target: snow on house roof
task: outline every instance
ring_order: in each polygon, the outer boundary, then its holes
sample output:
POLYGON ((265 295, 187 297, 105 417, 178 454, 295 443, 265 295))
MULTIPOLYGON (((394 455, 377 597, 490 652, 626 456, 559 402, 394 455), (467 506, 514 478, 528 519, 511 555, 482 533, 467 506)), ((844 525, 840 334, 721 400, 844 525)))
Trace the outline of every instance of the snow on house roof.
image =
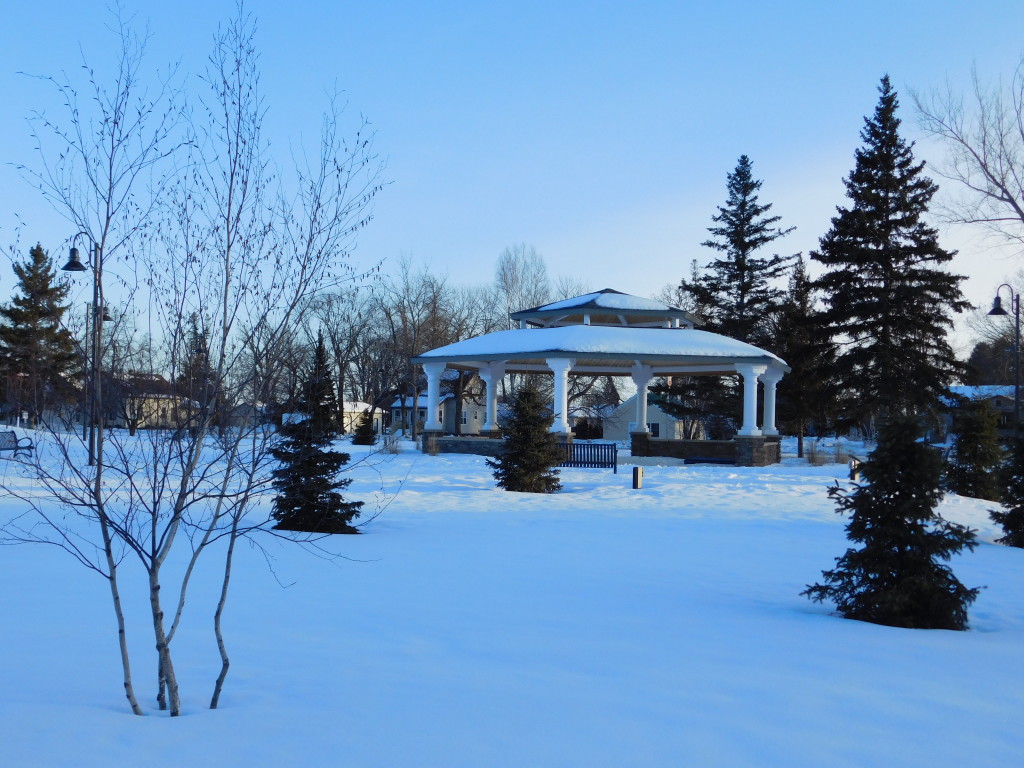
POLYGON ((428 351, 413 360, 418 363, 436 361, 492 361, 531 357, 610 358, 642 359, 655 358, 733 359, 756 360, 785 366, 785 362, 774 354, 738 340, 712 333, 693 329, 633 328, 610 326, 573 325, 561 327, 505 330, 483 335, 428 351))
POLYGON ((342 405, 342 410, 347 413, 358 412, 369 410, 372 406, 368 403, 357 401, 344 401, 342 405))
MULTIPOLYGON (((413 408, 413 399, 410 395, 403 398, 396 398, 390 406, 392 408, 401 408, 404 399, 406 408, 413 408)), ((428 399, 426 395, 420 395, 417 399, 417 407, 425 409, 428 405, 428 399)), ((444 393, 439 397, 439 402, 442 402, 453 397, 452 393, 444 393)))
POLYGON ((951 394, 961 397, 973 400, 984 399, 991 399, 995 397, 999 397, 1014 398, 1014 387, 1011 385, 989 385, 973 386, 957 385, 949 387, 951 394))

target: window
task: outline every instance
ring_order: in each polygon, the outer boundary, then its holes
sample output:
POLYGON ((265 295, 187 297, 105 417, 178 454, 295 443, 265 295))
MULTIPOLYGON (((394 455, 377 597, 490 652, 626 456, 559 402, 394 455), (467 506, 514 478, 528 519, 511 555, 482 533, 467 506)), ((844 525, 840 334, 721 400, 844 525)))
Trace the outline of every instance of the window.
POLYGON ((466 409, 462 409, 461 414, 460 421, 461 425, 467 425, 468 421, 468 413, 466 409))
POLYGON ((647 427, 651 437, 654 438, 658 438, 660 435, 660 423, 655 422, 653 423, 647 423, 647 427))

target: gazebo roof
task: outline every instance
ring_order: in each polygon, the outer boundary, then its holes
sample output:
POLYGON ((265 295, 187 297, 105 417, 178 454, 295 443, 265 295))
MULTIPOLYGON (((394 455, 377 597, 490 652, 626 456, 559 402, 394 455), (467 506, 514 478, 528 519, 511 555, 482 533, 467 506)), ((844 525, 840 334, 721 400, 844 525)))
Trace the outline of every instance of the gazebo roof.
POLYGON ((593 325, 631 327, 692 327, 700 323, 694 315, 686 311, 659 301, 626 294, 606 287, 606 289, 512 313, 511 318, 521 323, 543 328, 577 325, 593 325))
POLYGON ((789 369, 785 362, 773 354, 746 343, 713 333, 687 328, 620 327, 592 324, 508 330, 486 334, 432 350, 412 359, 412 363, 444 362, 450 368, 476 370, 492 363, 504 363, 506 373, 550 371, 546 361, 549 357, 574 359, 573 374, 628 375, 634 365, 650 365, 655 375, 734 375, 736 364, 764 365, 787 373, 789 369))

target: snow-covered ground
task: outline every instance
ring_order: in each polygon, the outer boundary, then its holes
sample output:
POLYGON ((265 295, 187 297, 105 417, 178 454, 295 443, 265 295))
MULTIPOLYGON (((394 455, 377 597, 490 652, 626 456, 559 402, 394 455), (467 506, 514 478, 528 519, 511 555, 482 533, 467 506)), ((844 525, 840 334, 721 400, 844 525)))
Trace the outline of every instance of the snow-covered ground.
MULTIPOLYGON (((153 707, 155 673, 141 590, 128 590, 137 690, 151 717, 129 715, 121 690, 115 631, 106 583, 51 547, 27 546, 0 548, 0 765, 11 766, 780 766, 1020 766, 1024 760, 1024 552, 995 545, 985 503, 948 496, 941 513, 979 529, 982 546, 952 563, 964 584, 987 587, 973 607, 970 632, 900 630, 843 620, 799 595, 846 547, 842 523, 825 491, 845 466, 810 467, 794 459, 770 468, 647 466, 643 490, 632 490, 629 470, 562 470, 564 491, 551 497, 498 491, 481 457, 422 456, 407 448, 397 456, 382 454, 360 466, 348 495, 366 500, 368 515, 387 498, 391 501, 361 536, 338 537, 329 544, 348 559, 326 559, 266 537, 269 556, 244 546, 237 562, 225 629, 233 663, 219 711, 205 709, 219 664, 210 626, 217 575, 212 559, 201 569, 175 649, 186 714, 170 720, 153 707)), ((17 511, 16 502, 0 499, 0 515, 17 511)))

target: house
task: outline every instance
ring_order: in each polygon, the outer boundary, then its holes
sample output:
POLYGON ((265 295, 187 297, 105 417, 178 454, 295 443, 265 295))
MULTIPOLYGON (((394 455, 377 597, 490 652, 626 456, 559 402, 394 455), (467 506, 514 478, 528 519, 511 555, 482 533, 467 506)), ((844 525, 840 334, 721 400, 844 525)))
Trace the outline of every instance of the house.
POLYGON ((175 392, 174 388, 161 374, 129 373, 108 381, 104 397, 108 425, 132 430, 139 429, 175 429, 187 425, 199 408, 198 403, 175 392))
POLYGON ((372 412, 372 426, 374 431, 379 434, 382 432, 384 415, 380 409, 372 410, 371 404, 359 401, 344 401, 341 405, 342 429, 343 433, 351 433, 355 431, 364 412, 372 412))
POLYGON ((1001 438, 1011 438, 1013 433, 1015 400, 1014 399, 1014 385, 985 385, 983 386, 950 386, 950 391, 954 398, 946 402, 950 407, 950 411, 943 421, 942 428, 943 435, 955 432, 957 399, 961 398, 971 400, 987 400, 997 417, 997 428, 1001 438))
MULTIPOLYGON (((636 399, 638 395, 633 395, 611 411, 603 420, 604 439, 612 441, 630 441, 630 434, 637 431, 636 417, 637 409, 636 399)), ((652 438, 683 439, 683 423, 664 411, 655 403, 649 403, 647 409, 647 430, 652 438)))
MULTIPOLYGON (((439 404, 437 418, 441 426, 441 431, 447 434, 476 435, 480 433, 485 419, 485 407, 470 400, 463 402, 459 419, 458 429, 456 429, 456 400, 454 394, 446 393, 439 397, 439 404)), ((398 432, 411 428, 414 419, 421 429, 427 418, 427 396, 421 394, 413 414, 413 399, 409 397, 395 399, 391 406, 391 432, 398 432), (405 422, 403 422, 403 399, 405 407, 405 422)))

